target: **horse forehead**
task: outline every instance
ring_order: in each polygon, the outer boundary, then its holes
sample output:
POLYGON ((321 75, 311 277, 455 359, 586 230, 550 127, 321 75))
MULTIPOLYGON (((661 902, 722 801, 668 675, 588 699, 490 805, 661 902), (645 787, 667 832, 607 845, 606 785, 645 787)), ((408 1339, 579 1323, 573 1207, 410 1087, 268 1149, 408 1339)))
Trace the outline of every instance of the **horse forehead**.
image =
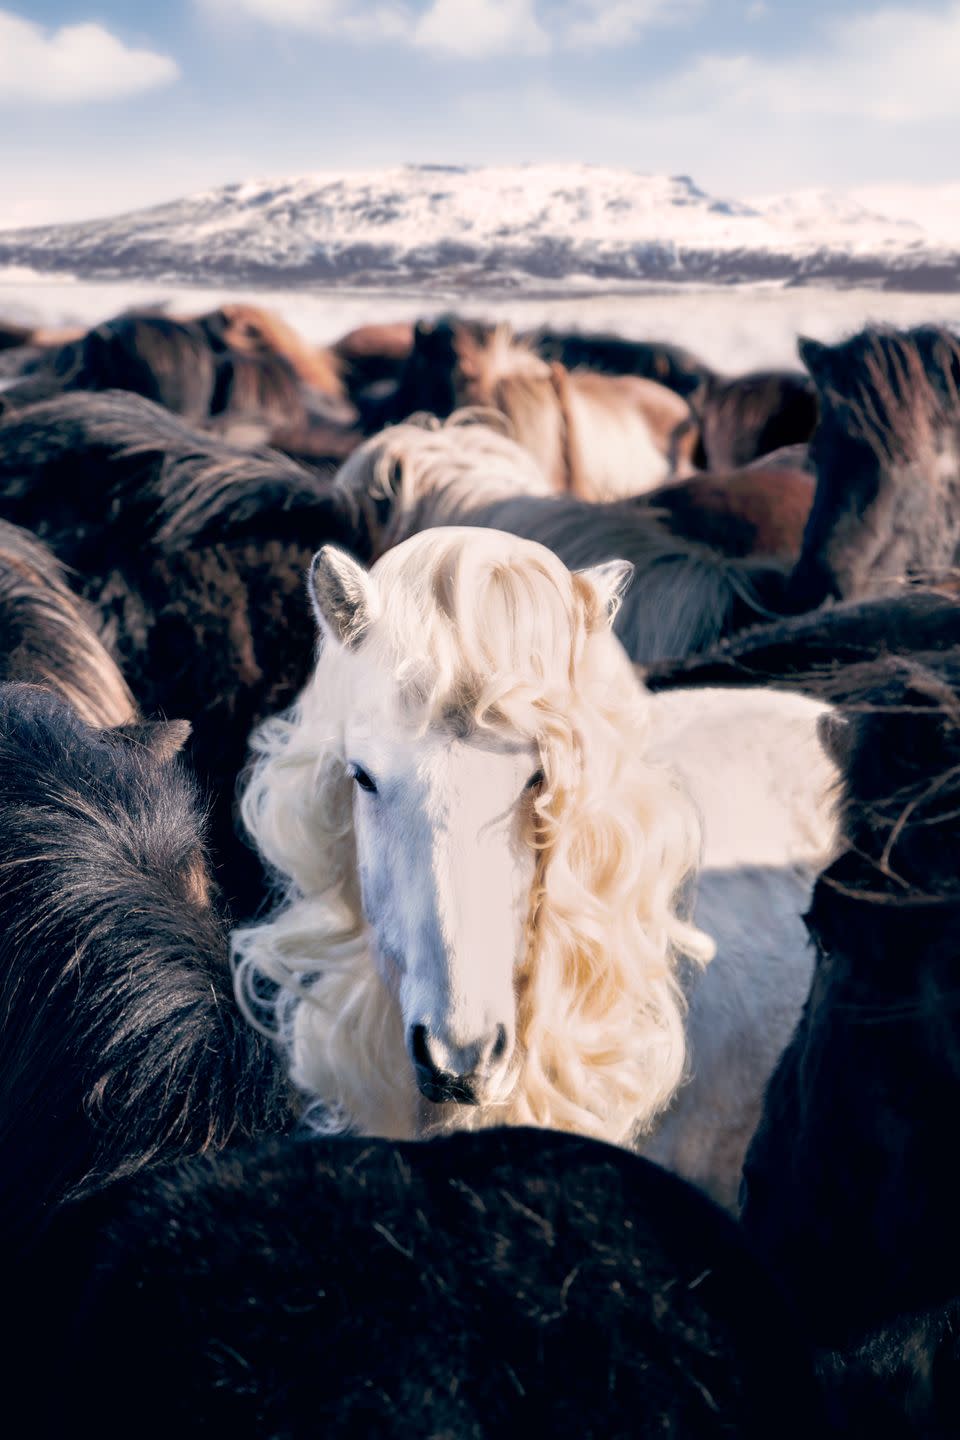
POLYGON ((505 797, 511 798, 520 776, 535 751, 532 743, 524 740, 489 736, 475 736, 465 739, 429 729, 426 733, 397 738, 383 748, 386 768, 397 780, 413 805, 422 805, 436 824, 455 825, 459 817, 502 808, 505 797))

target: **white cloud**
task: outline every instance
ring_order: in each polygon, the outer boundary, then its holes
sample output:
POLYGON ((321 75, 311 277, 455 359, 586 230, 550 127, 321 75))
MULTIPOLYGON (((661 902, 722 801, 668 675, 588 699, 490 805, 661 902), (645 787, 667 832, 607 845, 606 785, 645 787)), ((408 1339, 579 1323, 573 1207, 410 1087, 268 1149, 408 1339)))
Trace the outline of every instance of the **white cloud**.
POLYGON ((180 73, 174 59, 154 52, 129 48, 96 22, 66 25, 52 31, 5 10, 0 10, 0 103, 29 101, 55 104, 82 101, 102 101, 121 98, 171 83, 180 73))
POLYGON ((342 11, 340 0, 240 0, 237 5, 223 8, 234 8, 279 27, 321 31, 333 27, 342 11))
POLYGON ((550 39, 535 16, 533 0, 434 0, 429 9, 420 17, 413 34, 414 43, 421 47, 477 58, 506 54, 526 55, 545 53, 550 47, 550 39))
POLYGON ((658 26, 682 23, 700 8, 701 0, 574 0, 562 37, 563 43, 574 48, 596 48, 617 46, 631 41, 643 30, 658 26))
POLYGON ((757 115, 827 116, 887 122, 910 123, 960 117, 960 86, 955 82, 960 48, 960 0, 938 10, 896 6, 827 21, 811 52, 780 60, 747 55, 702 57, 680 75, 657 88, 658 104, 696 111, 749 111, 757 115))
POLYGON ((439 53, 472 59, 542 55, 556 48, 594 49, 625 44, 646 28, 682 22, 701 7, 705 0, 560 0, 560 4, 539 0, 432 0, 418 5, 412 0, 281 0, 197 0, 224 15, 243 14, 276 27, 339 37, 362 43, 388 40, 439 53))
POLYGON ((358 4, 351 0, 200 0, 203 4, 224 14, 244 14, 278 28, 338 37, 361 42, 381 40, 409 40, 413 26, 413 18, 409 8, 398 0, 388 0, 382 4, 358 4))

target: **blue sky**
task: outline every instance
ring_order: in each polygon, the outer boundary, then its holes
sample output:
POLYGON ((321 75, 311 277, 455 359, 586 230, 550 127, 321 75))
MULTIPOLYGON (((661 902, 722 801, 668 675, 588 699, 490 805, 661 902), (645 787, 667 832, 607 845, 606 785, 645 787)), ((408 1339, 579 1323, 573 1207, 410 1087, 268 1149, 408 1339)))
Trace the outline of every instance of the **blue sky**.
POLYGON ((166 0, 162 7, 107 0, 0 0, 0 222, 25 223, 119 211, 243 177, 412 162, 589 161, 653 172, 688 173, 709 190, 746 195, 810 186, 960 179, 954 151, 960 110, 960 0, 902 0, 898 3, 774 0, 166 0))

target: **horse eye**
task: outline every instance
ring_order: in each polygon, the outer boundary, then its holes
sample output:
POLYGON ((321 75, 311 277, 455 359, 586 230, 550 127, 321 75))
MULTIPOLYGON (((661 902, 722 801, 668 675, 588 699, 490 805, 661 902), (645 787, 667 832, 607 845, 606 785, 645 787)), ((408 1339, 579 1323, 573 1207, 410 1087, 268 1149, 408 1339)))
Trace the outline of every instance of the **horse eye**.
POLYGON ((544 782, 544 773, 542 768, 534 772, 527 781, 524 788, 525 791, 530 791, 539 787, 544 782))
POLYGON ((363 768, 356 764, 351 764, 348 768, 351 776, 362 790, 373 794, 377 793, 377 787, 374 781, 371 777, 363 768))

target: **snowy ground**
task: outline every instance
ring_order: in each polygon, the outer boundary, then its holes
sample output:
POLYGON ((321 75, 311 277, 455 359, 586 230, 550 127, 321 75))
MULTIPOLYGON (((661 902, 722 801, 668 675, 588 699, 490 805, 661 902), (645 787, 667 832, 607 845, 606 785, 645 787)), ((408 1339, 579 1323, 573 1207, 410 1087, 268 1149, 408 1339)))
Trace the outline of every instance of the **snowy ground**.
POLYGON ((629 337, 667 340, 690 347, 716 368, 731 372, 767 365, 795 365, 795 340, 799 332, 826 340, 838 339, 872 321, 904 326, 931 320, 960 328, 960 294, 914 294, 819 288, 785 288, 778 286, 648 289, 619 293, 580 294, 567 299, 551 297, 493 300, 446 292, 282 290, 244 292, 182 286, 92 283, 43 277, 29 271, 0 270, 0 320, 47 324, 92 324, 130 306, 168 303, 173 310, 188 313, 208 309, 228 299, 244 299, 276 309, 315 343, 327 343, 361 322, 426 318, 448 310, 509 320, 522 329, 540 324, 617 332, 629 337))

